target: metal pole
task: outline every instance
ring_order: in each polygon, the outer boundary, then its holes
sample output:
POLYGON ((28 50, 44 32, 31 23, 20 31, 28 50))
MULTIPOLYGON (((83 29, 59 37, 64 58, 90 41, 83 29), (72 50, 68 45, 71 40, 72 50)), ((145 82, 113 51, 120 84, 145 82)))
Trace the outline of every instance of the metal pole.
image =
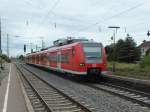
POLYGON ((115 29, 114 31, 114 39, 113 37, 114 42, 113 55, 113 72, 115 72, 115 67, 116 69, 115 64, 115 63, 116 59, 115 61, 116 57, 115 59, 116 55, 115 56, 116 52, 115 41, 115 29))
POLYGON ((42 41, 42 50, 44 47, 43 38, 42 41))
POLYGON ((9 35, 7 33, 7 55, 9 58, 9 35))
POLYGON ((46 48, 45 47, 45 44, 43 38, 42 40, 42 49, 46 48))
POLYGON ((116 63, 115 65, 116 57, 116 50, 115 41, 115 37, 117 34, 117 29, 121 28, 117 26, 110 26, 107 28, 111 28, 115 29, 114 32, 114 39, 113 37, 114 42, 113 55, 113 72, 117 71, 116 70, 116 63))
POLYGON ((33 52, 32 45, 32 43, 30 43, 31 47, 31 54, 33 52))
POLYGON ((114 51, 113 56, 113 72, 117 71, 116 70, 116 62, 115 64, 116 58, 116 41, 117 29, 118 29, 117 27, 114 31, 114 48, 113 53, 114 51))
POLYGON ((0 56, 2 54, 1 45, 1 17, 0 20, 0 56))
POLYGON ((36 44, 36 51, 38 51, 38 46, 36 44))
POLYGON ((45 48, 44 47, 44 43, 43 38, 45 37, 40 37, 41 39, 41 49, 45 48))

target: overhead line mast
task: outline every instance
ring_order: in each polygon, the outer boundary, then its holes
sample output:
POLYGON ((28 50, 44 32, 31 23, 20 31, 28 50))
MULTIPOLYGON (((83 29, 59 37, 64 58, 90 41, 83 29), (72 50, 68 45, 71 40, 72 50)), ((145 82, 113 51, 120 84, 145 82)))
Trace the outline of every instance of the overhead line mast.
POLYGON ((9 58, 9 35, 7 33, 7 55, 9 58))

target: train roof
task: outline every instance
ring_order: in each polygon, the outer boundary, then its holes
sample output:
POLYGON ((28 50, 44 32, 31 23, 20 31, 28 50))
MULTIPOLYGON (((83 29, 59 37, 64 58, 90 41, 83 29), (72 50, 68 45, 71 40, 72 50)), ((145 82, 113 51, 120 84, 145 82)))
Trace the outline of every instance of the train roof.
MULTIPOLYGON (((41 54, 41 53, 45 53, 50 50, 57 50, 61 48, 62 49, 68 47, 74 46, 81 43, 99 43, 97 42, 91 41, 87 39, 69 39, 71 40, 67 40, 67 42, 63 40, 62 42, 62 39, 59 43, 59 40, 54 41, 54 45, 41 50, 41 51, 34 52, 26 54, 28 55, 26 56, 41 54), (65 43, 62 43, 63 42, 65 43)), ((102 45, 101 42, 100 44, 102 45)))

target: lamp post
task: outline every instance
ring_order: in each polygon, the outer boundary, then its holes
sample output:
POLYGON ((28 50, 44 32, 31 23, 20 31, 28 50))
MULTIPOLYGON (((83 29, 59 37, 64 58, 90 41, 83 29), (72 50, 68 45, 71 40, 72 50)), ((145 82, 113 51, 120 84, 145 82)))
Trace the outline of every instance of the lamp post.
POLYGON ((121 27, 115 26, 110 26, 107 28, 115 29, 114 32, 113 41, 114 45, 113 50, 113 72, 117 71, 116 70, 115 61, 116 53, 115 40, 117 32, 117 30, 121 27))

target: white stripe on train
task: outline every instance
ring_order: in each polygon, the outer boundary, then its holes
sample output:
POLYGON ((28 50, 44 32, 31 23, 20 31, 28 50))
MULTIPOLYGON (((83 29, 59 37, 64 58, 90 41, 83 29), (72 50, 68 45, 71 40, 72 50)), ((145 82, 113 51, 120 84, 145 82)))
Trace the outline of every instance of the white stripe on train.
POLYGON ((81 72, 69 70, 64 69, 60 68, 58 68, 47 66, 42 65, 38 64, 36 64, 28 63, 30 64, 42 67, 45 67, 51 70, 63 72, 64 73, 65 72, 74 74, 83 75, 87 75, 87 72, 81 72))
MULTIPOLYGON (((28 63, 30 64, 42 67, 45 67, 51 70, 58 71, 62 72, 63 73, 67 72, 68 73, 80 75, 87 75, 87 72, 81 72, 69 70, 64 69, 60 68, 58 68, 47 66, 42 65, 38 64, 36 64, 28 63)), ((109 75, 109 72, 107 71, 102 71, 101 74, 105 76, 105 75, 109 75)))

